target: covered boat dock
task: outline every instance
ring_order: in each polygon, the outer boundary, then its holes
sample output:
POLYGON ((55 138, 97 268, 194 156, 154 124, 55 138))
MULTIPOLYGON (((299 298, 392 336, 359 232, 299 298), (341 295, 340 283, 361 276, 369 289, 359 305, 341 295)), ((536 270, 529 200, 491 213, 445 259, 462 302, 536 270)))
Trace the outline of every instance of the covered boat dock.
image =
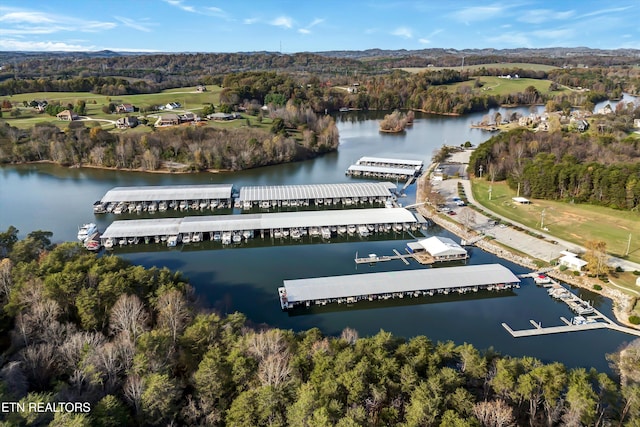
POLYGON ((437 294, 476 292, 480 290, 500 290, 518 286, 520 279, 507 268, 499 264, 486 264, 432 269, 423 269, 312 278, 282 281, 284 286, 278 289, 282 309, 287 310, 298 306, 325 305, 329 303, 354 303, 364 300, 370 301, 384 299, 429 296, 437 294))
POLYGON ((94 213, 102 213, 106 212, 121 213, 125 210, 131 211, 164 211, 170 209, 186 210, 191 209, 211 209, 219 207, 231 207, 232 191, 232 184, 208 184, 206 185, 183 185, 161 186, 142 186, 116 187, 108 191, 94 206, 94 213))
POLYGON ((419 160, 398 159, 371 157, 362 157, 354 164, 347 169, 346 174, 350 176, 367 177, 390 179, 397 179, 408 180, 421 174, 423 167, 423 162, 419 160))
POLYGON ((405 231, 411 228, 417 228, 421 222, 411 211, 401 208, 392 208, 388 209, 372 208, 366 209, 310 211, 236 215, 192 216, 181 218, 167 218, 115 221, 104 231, 101 237, 103 244, 107 247, 117 244, 126 244, 131 241, 136 243, 142 238, 173 242, 172 237, 184 243, 205 240, 222 240, 222 243, 240 243, 242 239, 248 240, 258 233, 262 236, 300 238, 301 235, 320 236, 327 238, 340 234, 358 234, 364 237, 374 232, 397 231, 405 231), (105 244, 108 239, 111 243, 105 244))
POLYGON ((279 206, 306 206, 310 204, 317 205, 335 205, 340 204, 344 206, 356 205, 360 203, 383 204, 393 199, 393 192, 397 188, 392 182, 373 183, 369 182, 367 183, 351 183, 271 186, 249 186, 241 188, 236 206, 250 209, 253 205, 257 205, 264 209, 279 206))

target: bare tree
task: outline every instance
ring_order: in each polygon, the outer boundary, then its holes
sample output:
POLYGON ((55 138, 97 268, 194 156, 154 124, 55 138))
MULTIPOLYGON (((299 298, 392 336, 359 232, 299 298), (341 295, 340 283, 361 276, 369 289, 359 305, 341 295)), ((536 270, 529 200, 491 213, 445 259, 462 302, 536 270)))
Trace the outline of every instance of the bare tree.
POLYGON ((485 401, 477 403, 474 407, 474 414, 481 423, 483 427, 507 427, 515 425, 514 420, 513 411, 511 407, 501 400, 488 401, 490 402, 485 401))
POLYGON ((12 263, 9 258, 5 258, 0 261, 0 297, 4 296, 7 300, 9 298, 12 288, 12 279, 11 275, 12 263))
POLYGON ((111 310, 110 323, 110 328, 113 333, 118 334, 122 334, 134 343, 140 335, 147 329, 149 318, 148 314, 141 300, 135 295, 123 294, 116 302, 111 310))
POLYGON ((287 348, 287 344, 284 338, 282 331, 277 329, 270 329, 272 330, 263 331, 253 334, 248 337, 248 352, 260 360, 266 359, 269 355, 283 353, 287 348))
POLYGON ((57 364, 56 349, 53 344, 46 343, 31 345, 21 350, 20 355, 27 378, 35 385, 40 388, 48 388, 50 379, 56 374, 57 369, 57 364))
POLYGON ((281 352, 283 353, 270 354, 260 362, 258 369, 258 376, 263 386, 272 386, 276 387, 284 382, 288 377, 291 372, 290 362, 290 357, 288 351, 281 352))
POLYGON ((175 289, 161 295, 156 304, 158 312, 158 322, 161 327, 167 328, 171 333, 174 346, 178 336, 184 329, 191 317, 189 306, 186 299, 181 291, 175 289))
POLYGON ((357 341, 359 336, 357 330, 347 327, 342 331, 340 338, 353 345, 357 341))
POLYGON ((22 367, 22 362, 16 361, 11 361, 4 366, 0 372, 0 378, 4 383, 14 398, 19 399, 26 395, 28 391, 28 383, 22 367))
POLYGON ((471 209, 467 207, 462 209, 459 215, 459 217, 467 232, 476 224, 476 212, 471 209))
POLYGON ((124 397, 134 408, 136 414, 140 413, 142 397, 144 390, 144 380, 136 374, 128 376, 123 388, 124 397))

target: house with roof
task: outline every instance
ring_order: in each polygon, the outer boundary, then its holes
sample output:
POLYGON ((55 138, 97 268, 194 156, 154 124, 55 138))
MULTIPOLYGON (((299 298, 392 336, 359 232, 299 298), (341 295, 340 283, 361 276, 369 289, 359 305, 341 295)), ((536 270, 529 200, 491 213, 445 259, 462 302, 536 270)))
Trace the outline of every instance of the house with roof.
POLYGON ((204 92, 208 91, 207 90, 206 86, 202 85, 198 85, 196 88, 196 91, 200 93, 204 92))
POLYGON ((119 129, 123 129, 132 128, 136 127, 139 123, 137 118, 136 117, 126 116, 127 117, 122 117, 116 120, 116 127, 119 129))
POLYGON ((178 115, 176 114, 162 114, 164 115, 160 115, 154 125, 155 127, 171 126, 180 124, 180 119, 178 115))
POLYGON ((419 240, 415 242, 410 242, 406 245, 410 253, 419 254, 422 252, 428 253, 434 261, 439 262, 448 261, 465 260, 468 256, 467 251, 458 244, 449 238, 437 236, 435 236, 428 238, 419 240))
POLYGON ((164 107, 164 109, 171 110, 181 108, 181 104, 178 102, 169 102, 171 103, 167 103, 164 107))
POLYGON ((178 116, 180 123, 198 122, 202 120, 201 119, 200 117, 194 113, 190 112, 188 112, 178 115, 178 116))
POLYGON ((131 104, 127 104, 124 103, 117 106, 116 107, 116 113, 120 113, 118 114, 125 113, 133 113, 135 110, 134 106, 131 104))
POLYGON ((59 120, 66 121, 70 121, 77 120, 80 118, 79 117, 76 113, 71 110, 64 110, 56 115, 56 116, 59 120))

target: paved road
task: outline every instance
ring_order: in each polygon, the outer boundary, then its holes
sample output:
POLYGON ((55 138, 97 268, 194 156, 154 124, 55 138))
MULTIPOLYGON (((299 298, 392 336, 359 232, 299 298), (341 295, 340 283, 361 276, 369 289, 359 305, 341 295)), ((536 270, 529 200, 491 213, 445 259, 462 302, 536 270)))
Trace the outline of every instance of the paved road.
MULTIPOLYGON (((580 253, 585 252, 586 248, 571 242, 563 240, 551 235, 518 223, 510 219, 491 212, 494 217, 498 217, 505 221, 530 231, 544 236, 546 241, 515 230, 511 227, 491 226, 489 218, 474 210, 476 219, 473 228, 479 232, 495 237, 498 242, 522 252, 548 262, 561 256, 561 251, 566 250, 580 253)), ((489 212, 477 203, 473 197, 470 180, 460 179, 450 179, 440 182, 436 182, 435 186, 448 201, 446 206, 457 213, 451 217, 460 221, 463 211, 468 207, 458 207, 450 200, 458 195, 458 182, 462 183, 468 201, 476 206, 482 211, 489 212)), ((609 264, 614 267, 620 267, 626 271, 640 270, 640 264, 614 257, 610 257, 609 264)))

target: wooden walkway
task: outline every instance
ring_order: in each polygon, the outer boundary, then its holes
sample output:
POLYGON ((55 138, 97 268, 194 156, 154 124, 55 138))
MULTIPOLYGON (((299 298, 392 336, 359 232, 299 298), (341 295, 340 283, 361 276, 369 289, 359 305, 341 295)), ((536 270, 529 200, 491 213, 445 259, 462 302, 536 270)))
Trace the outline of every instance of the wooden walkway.
POLYGON ((425 252, 415 253, 410 253, 402 254, 397 249, 393 249, 394 255, 389 255, 379 256, 375 254, 370 254, 366 257, 360 257, 356 256, 354 260, 356 264, 374 264, 378 262, 383 262, 397 260, 401 260, 405 265, 409 265, 409 259, 413 259, 423 265, 429 265, 435 262, 434 258, 429 254, 425 252))

